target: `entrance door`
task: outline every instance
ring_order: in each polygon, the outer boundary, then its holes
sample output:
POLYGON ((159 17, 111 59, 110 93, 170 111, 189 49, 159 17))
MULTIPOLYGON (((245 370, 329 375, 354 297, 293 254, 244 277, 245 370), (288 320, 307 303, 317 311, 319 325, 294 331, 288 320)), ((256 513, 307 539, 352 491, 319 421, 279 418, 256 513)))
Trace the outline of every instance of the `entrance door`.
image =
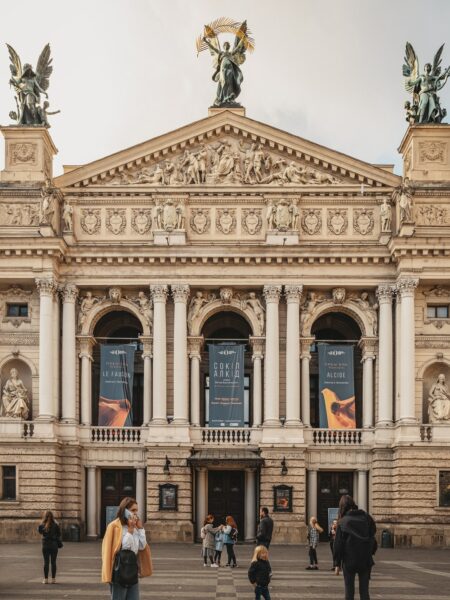
POLYGON ((244 516, 245 494, 244 490, 245 482, 245 474, 243 471, 234 470, 230 471, 208 471, 208 513, 215 515, 215 525, 223 523, 226 516, 231 515, 235 519, 238 529, 240 539, 244 539, 244 516))
POLYGON ((105 533, 107 514, 108 516, 108 521, 116 517, 116 511, 122 499, 127 496, 131 497, 135 497, 135 469, 102 469, 101 474, 101 535, 105 533))
POLYGON ((328 535, 328 508, 337 508, 339 505, 339 501, 342 495, 346 494, 353 495, 353 472, 334 472, 318 471, 318 489, 317 497, 318 501, 317 508, 318 513, 317 516, 319 523, 325 531, 320 538, 326 540, 328 535))

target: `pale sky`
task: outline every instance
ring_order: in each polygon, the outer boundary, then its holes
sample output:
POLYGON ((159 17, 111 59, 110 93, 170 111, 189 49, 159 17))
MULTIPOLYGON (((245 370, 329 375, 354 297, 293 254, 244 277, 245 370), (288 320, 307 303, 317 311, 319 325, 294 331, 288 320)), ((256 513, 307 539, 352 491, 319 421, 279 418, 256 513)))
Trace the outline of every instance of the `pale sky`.
MULTIPOLYGON (((62 173, 62 164, 82 164, 115 152, 205 117, 215 95, 211 59, 207 52, 196 56, 195 39, 203 31, 203 25, 221 16, 247 21, 256 41, 256 48, 243 65, 244 80, 239 100, 246 108, 247 116, 371 163, 396 163, 396 172, 401 173, 397 148, 406 129, 403 104, 409 97, 404 88, 401 70, 406 41, 411 41, 418 55, 421 67, 432 59, 441 43, 448 42, 443 54, 443 67, 450 65, 450 2, 445 0, 178 0, 25 0, 11 3, 2 0, 0 34, 0 124, 10 124, 9 111, 15 108, 13 93, 9 88, 9 61, 5 42, 11 44, 24 62, 31 62, 35 68, 40 51, 48 41, 51 45, 54 69, 49 88, 50 110, 61 109, 61 114, 52 117, 50 133, 59 152, 55 161, 55 175, 62 173)), ((441 104, 450 111, 450 81, 441 93, 441 104)), ((0 160, 3 166, 3 145, 0 160)))

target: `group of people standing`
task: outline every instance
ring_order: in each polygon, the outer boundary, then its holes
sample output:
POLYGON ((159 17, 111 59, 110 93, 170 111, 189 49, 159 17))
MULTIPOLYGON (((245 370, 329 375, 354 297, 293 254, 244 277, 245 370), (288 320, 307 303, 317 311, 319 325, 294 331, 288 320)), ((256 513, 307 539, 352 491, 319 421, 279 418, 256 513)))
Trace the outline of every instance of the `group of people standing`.
POLYGON ((202 546, 202 554, 205 568, 208 566, 208 559, 211 567, 216 568, 221 566, 221 558, 224 545, 227 552, 227 567, 237 567, 236 556, 234 550, 234 546, 238 538, 238 532, 236 522, 232 516, 227 516, 224 523, 214 527, 215 515, 209 514, 205 519, 204 524, 201 530, 202 546))

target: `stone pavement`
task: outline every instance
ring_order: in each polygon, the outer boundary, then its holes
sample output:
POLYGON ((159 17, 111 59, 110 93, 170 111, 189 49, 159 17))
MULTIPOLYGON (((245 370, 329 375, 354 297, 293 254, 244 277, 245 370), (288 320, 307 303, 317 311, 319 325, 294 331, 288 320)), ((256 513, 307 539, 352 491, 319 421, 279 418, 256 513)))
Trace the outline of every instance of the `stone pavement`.
MULTIPOLYGON (((108 587, 100 583, 100 542, 74 544, 66 542, 58 558, 58 584, 46 586, 42 584, 42 566, 40 544, 32 543, 0 545, 0 598, 7 600, 62 600, 66 599, 109 600, 108 587)), ((185 544, 156 544, 152 546, 154 576, 141 581, 141 599, 226 600, 250 600, 255 597, 247 578, 247 570, 252 550, 251 546, 239 545, 236 551, 239 567, 235 569, 223 568, 219 569, 203 568, 199 545, 185 544)), ((377 554, 371 587, 371 600, 450 600, 450 550, 380 550, 377 554)), ((307 565, 307 552, 305 546, 274 546, 271 550, 271 561, 274 573, 271 589, 272 600, 308 599, 319 600, 339 600, 344 598, 342 576, 336 577, 330 570, 330 555, 328 545, 324 543, 319 546, 320 572, 310 572, 303 570, 307 565)))

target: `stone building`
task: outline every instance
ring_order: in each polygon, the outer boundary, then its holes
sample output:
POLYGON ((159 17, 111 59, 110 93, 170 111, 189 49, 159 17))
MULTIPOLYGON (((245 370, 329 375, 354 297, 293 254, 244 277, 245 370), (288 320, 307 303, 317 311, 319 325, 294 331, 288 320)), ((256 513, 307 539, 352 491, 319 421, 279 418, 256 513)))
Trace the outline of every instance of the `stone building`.
POLYGON ((66 167, 63 175, 53 178, 52 162, 56 149, 47 129, 39 127, 2 127, 7 151, 0 186, 0 369, 2 396, 0 427, 0 512, 2 538, 21 539, 34 530, 43 509, 52 508, 66 529, 77 523, 88 538, 101 537, 112 509, 124 495, 136 495, 153 540, 195 541, 206 512, 235 515, 243 539, 254 538, 259 505, 275 510, 275 543, 305 541, 307 517, 315 513, 326 527, 329 508, 335 507, 342 493, 352 493, 361 507, 369 509, 380 526, 394 532, 397 544, 450 545, 450 399, 443 376, 450 378, 450 210, 450 129, 448 125, 410 126, 399 148, 404 160, 404 178, 394 175, 390 165, 372 165, 246 117, 243 109, 214 110, 205 119, 85 165, 66 167), (318 345, 334 341, 353 347, 356 428, 338 430, 319 427, 318 345), (209 345, 226 341, 244 344, 244 425, 239 427, 209 427, 209 345), (99 426, 100 348, 112 342, 134 343, 133 422, 125 427, 99 426))

